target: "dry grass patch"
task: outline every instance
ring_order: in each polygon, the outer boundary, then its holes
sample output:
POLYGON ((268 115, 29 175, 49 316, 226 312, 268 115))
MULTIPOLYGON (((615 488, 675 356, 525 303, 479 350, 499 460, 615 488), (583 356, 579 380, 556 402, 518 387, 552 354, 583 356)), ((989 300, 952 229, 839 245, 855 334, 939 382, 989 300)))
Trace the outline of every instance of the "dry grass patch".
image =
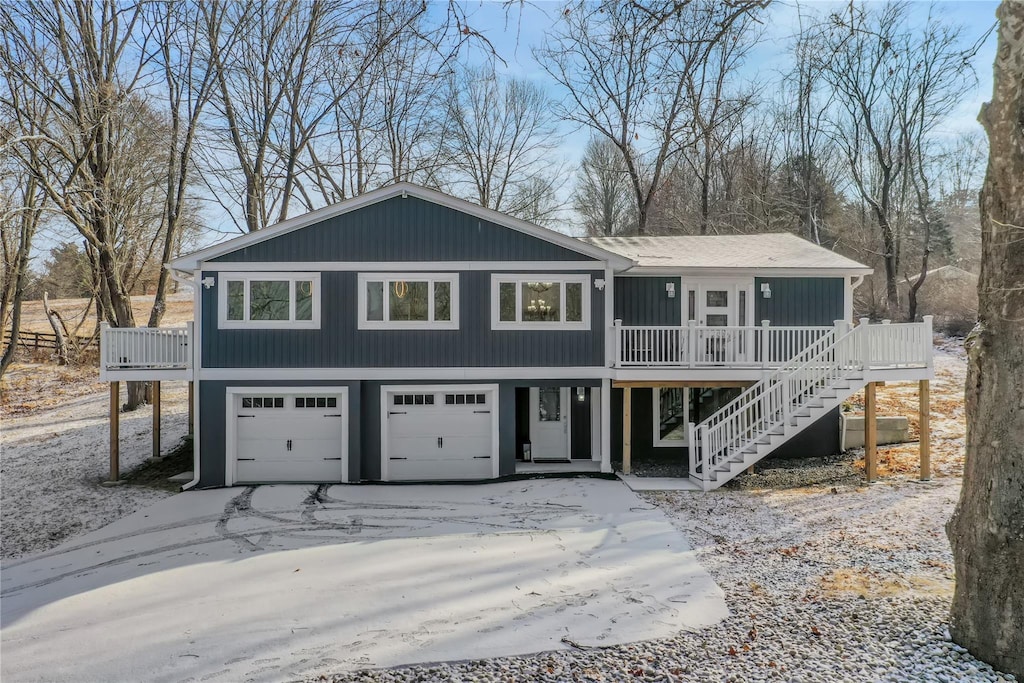
POLYGON ((833 570, 819 579, 820 597, 831 598, 857 596, 868 599, 910 594, 951 597, 953 593, 954 583, 952 575, 939 577, 923 574, 901 575, 874 570, 868 567, 846 567, 833 570))
MULTIPOLYGON (((89 299, 62 299, 50 301, 51 308, 58 311, 71 331, 85 316, 86 320, 79 332, 83 337, 91 334, 95 326, 95 307, 89 305, 89 299)), ((191 293, 187 290, 168 296, 166 311, 161 326, 177 326, 193 319, 193 302, 191 293)), ((23 302, 21 329, 26 332, 52 333, 52 329, 44 313, 42 301, 36 300, 23 302)), ((155 299, 153 295, 137 295, 132 297, 133 314, 137 325, 146 325, 155 299)))

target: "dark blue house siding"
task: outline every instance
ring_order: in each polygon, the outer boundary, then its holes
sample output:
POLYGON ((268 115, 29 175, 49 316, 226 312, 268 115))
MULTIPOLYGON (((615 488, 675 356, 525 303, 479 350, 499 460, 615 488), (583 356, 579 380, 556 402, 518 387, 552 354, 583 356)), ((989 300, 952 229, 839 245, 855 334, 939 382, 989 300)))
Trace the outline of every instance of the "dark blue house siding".
POLYGON ((344 387, 348 389, 348 448, 350 481, 359 481, 362 436, 359 417, 362 409, 359 381, 310 381, 306 382, 286 381, 221 381, 201 380, 198 387, 201 410, 201 423, 199 433, 200 457, 200 481, 197 488, 221 487, 225 484, 227 411, 226 400, 226 388, 250 386, 270 387, 275 386, 319 386, 344 387))
POLYGON ((632 325, 675 326, 681 324, 681 277, 615 277, 614 314, 616 319, 621 319, 624 326, 632 325), (666 292, 666 283, 671 283, 675 285, 676 294, 675 298, 669 298, 666 292))
POLYGON ((780 277, 757 277, 755 281, 754 291, 755 303, 755 324, 759 324, 761 320, 770 320, 772 325, 783 326, 826 326, 844 318, 844 278, 780 277), (766 300, 761 294, 761 286, 765 283, 771 286, 772 296, 766 300))
POLYGON ((327 219, 323 221, 213 259, 218 262, 327 261, 450 261, 457 260, 496 261, 569 261, 594 260, 589 256, 447 207, 410 196, 392 198, 327 219))
MULTIPOLYGON (((320 330, 254 329, 218 329, 218 288, 222 286, 219 276, 215 286, 202 292, 202 346, 203 368, 261 368, 502 367, 574 367, 604 365, 604 293, 590 285, 591 309, 590 330, 491 330, 491 272, 466 270, 459 275, 459 330, 358 330, 357 272, 326 271, 321 274, 321 326, 320 330)), ((574 271, 591 273, 592 279, 601 275, 603 271, 574 271)))
MULTIPOLYGON (((380 480, 381 436, 380 396, 382 386, 417 384, 438 385, 446 382, 428 381, 219 381, 204 380, 199 383, 199 388, 203 419, 200 431, 200 488, 220 487, 225 484, 227 414, 226 409, 225 391, 228 386, 318 386, 347 387, 349 404, 348 418, 349 464, 349 481, 354 482, 380 480)), ((499 436, 499 472, 502 477, 514 474, 517 453, 516 438, 516 411, 515 390, 520 387, 545 386, 598 387, 601 381, 592 379, 573 380, 503 380, 497 381, 475 380, 469 384, 498 384, 499 436)))

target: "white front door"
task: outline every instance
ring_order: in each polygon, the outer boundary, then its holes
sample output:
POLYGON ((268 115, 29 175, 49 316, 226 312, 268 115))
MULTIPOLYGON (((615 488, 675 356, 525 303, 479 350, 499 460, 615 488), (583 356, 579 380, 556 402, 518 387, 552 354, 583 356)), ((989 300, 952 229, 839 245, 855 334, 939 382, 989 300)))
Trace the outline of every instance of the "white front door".
POLYGON ((461 480, 490 479, 498 476, 496 428, 497 406, 497 392, 491 385, 438 387, 434 386, 382 387, 384 447, 382 451, 382 479, 389 481, 461 480))
POLYGON ((531 453, 533 460, 568 460, 570 456, 570 431, 569 427, 570 413, 570 389, 566 387, 532 387, 530 391, 530 431, 531 453))
POLYGON ((696 282, 696 303, 697 325, 706 328, 726 328, 721 330, 702 330, 696 350, 698 363, 727 364, 745 361, 751 345, 750 330, 734 328, 746 328, 752 325, 752 281, 718 280, 696 282))

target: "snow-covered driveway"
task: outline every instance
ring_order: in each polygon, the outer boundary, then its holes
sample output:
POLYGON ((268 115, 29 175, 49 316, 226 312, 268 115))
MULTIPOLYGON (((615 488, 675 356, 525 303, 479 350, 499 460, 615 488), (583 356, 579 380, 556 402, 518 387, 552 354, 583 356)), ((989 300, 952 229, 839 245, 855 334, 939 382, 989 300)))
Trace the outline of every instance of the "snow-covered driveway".
POLYGON ((698 564, 686 540, 661 512, 614 480, 546 479, 471 486, 269 486, 180 493, 45 554, 6 565, 2 577, 2 679, 7 680, 146 681, 195 680, 280 680, 356 668, 525 653, 581 645, 607 645, 659 637, 716 623, 727 615, 722 592, 698 564))

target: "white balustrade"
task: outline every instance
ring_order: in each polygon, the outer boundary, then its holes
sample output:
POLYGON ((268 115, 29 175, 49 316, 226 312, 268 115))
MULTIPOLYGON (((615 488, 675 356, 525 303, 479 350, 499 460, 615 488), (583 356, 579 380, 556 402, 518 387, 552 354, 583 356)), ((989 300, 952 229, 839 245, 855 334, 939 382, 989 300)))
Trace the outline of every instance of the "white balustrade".
POLYGON ((698 326, 692 323, 686 326, 623 326, 616 320, 616 354, 618 367, 709 367, 716 366, 739 367, 776 367, 788 361, 797 353, 821 339, 831 336, 835 329, 831 326, 698 326))
POLYGON ((192 366, 191 344, 193 323, 189 322, 186 328, 151 328, 147 327, 127 328, 115 328, 104 325, 101 332, 101 361, 106 369, 186 369, 192 366))
POLYGON ((757 442, 762 436, 784 425, 791 416, 807 406, 829 389, 857 374, 863 381, 872 370, 911 368, 930 368, 932 364, 932 322, 929 316, 921 323, 869 325, 866 319, 850 331, 845 323, 837 321, 830 334, 803 338, 811 340, 805 347, 768 376, 745 390, 735 399, 699 424, 688 424, 688 432, 691 436, 690 475, 708 487, 710 472, 757 442))

